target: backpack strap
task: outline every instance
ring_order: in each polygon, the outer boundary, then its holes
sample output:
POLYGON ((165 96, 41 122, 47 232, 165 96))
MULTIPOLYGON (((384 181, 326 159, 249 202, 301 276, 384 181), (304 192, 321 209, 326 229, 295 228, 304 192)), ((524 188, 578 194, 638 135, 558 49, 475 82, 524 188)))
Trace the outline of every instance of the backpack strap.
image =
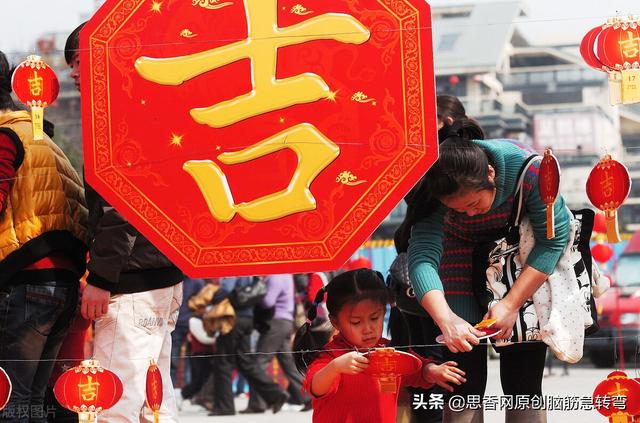
POLYGON ((511 215, 508 222, 508 226, 510 230, 518 227, 522 218, 523 192, 523 183, 527 172, 535 160, 541 159, 540 155, 535 154, 526 158, 520 169, 518 174, 516 188, 514 194, 513 207, 511 215))

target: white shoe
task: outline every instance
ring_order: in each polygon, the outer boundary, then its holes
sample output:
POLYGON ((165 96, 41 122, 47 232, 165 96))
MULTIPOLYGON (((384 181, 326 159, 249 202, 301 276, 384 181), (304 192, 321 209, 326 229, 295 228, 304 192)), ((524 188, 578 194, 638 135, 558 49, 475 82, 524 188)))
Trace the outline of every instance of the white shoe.
POLYGON ((174 395, 178 411, 182 411, 183 401, 184 403, 184 398, 182 397, 181 390, 180 388, 175 388, 174 391, 174 395))

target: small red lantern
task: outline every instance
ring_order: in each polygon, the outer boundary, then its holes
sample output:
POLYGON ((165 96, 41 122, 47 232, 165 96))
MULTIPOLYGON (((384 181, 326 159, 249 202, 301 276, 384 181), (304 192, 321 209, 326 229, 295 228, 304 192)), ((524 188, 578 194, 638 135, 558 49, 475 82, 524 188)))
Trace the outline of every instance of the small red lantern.
POLYGON ((591 252, 594 259, 599 263, 603 264, 609 261, 612 257, 614 253, 613 249, 609 244, 598 243, 591 248, 591 252))
POLYGON ((397 390, 399 377, 417 372, 422 366, 421 360, 414 355, 401 351, 397 351, 393 348, 380 348, 372 350, 368 353, 369 365, 364 373, 373 376, 378 380, 381 392, 386 393, 395 393, 397 390))
POLYGON ((31 108, 33 131, 35 140, 40 140, 44 138, 43 123, 43 118, 44 108, 52 104, 58 96, 59 90, 59 83, 56 75, 52 68, 39 56, 35 55, 30 55, 26 60, 19 64, 12 76, 12 87, 14 92, 18 99, 31 108))
POLYGON ((640 412, 640 383, 633 379, 627 377, 626 373, 619 371, 614 371, 608 375, 607 379, 599 383, 596 387, 593 393, 594 408, 602 415, 609 418, 609 422, 622 423, 632 423, 632 417, 640 412), (625 399, 620 401, 623 397, 625 399))
POLYGON ((554 205, 559 191, 560 173, 560 168, 558 162, 551 149, 546 149, 540 166, 538 184, 539 182, 539 193, 542 200, 546 206, 547 220, 547 239, 552 239, 555 235, 554 205))
POLYGON ((586 185, 586 191, 589 198, 593 205, 599 209, 605 212, 605 215, 608 243, 615 243, 620 242, 620 238, 617 220, 617 210, 627 198, 629 194, 631 186, 631 181, 629 173, 626 167, 618 161, 614 160, 607 154, 592 170, 588 178, 586 185))
POLYGON ((152 359, 147 372, 146 383, 146 398, 148 407, 153 411, 154 417, 154 423, 159 423, 159 411, 161 407, 163 398, 163 386, 161 373, 158 367, 152 359))
POLYGON ((640 41, 640 32, 638 28, 636 20, 621 20, 619 19, 614 21, 613 25, 608 26, 602 30, 598 37, 597 44, 598 57, 603 64, 609 68, 617 70, 629 69, 640 64, 640 50, 637 45, 640 41))
POLYGON ((604 214, 602 213, 595 213, 593 229, 594 234, 606 234, 606 219, 604 214))
POLYGON ((102 368, 96 359, 82 361, 81 364, 68 370, 59 377, 54 387, 55 397, 62 406, 78 414, 80 423, 95 423, 98 413, 111 407, 119 401, 123 392, 122 383, 116 374, 106 369, 102 368))
POLYGON ((11 381, 4 369, 0 367, 0 410, 4 409, 8 402, 10 398, 12 390, 12 386, 11 381))

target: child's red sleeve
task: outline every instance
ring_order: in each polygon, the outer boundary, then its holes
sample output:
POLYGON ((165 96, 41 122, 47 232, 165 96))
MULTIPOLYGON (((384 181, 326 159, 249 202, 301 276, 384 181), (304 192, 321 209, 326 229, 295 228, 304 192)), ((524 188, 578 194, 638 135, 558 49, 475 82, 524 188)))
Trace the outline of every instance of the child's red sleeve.
POLYGON ((422 369, 428 364, 434 362, 434 360, 428 358, 424 358, 412 351, 408 352, 420 359, 422 363, 422 365, 419 370, 412 374, 406 375, 402 377, 401 386, 407 386, 418 387, 427 389, 432 388, 433 384, 426 381, 423 377, 423 373, 422 369))
POLYGON ((328 396, 337 392, 341 377, 340 374, 336 377, 329 390, 325 395, 320 396, 316 396, 311 390, 313 377, 334 359, 330 354, 322 353, 318 358, 314 359, 310 366, 308 367, 306 375, 304 382, 303 389, 305 391, 314 398, 324 398, 328 396))

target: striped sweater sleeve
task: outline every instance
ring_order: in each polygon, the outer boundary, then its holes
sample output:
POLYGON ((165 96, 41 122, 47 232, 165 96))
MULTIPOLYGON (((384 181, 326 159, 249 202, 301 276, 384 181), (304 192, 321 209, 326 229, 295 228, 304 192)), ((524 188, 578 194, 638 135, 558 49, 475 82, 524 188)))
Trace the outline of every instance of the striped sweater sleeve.
POLYGON ((569 238, 569 226, 570 216, 562 196, 558 196, 554 206, 555 226, 555 237, 549 241, 546 236, 546 207, 539 195, 538 177, 540 162, 536 161, 529 169, 525 177, 523 187, 525 212, 528 216, 534 232, 535 246, 528 257, 527 264, 543 273, 551 274, 560 258, 569 238))

